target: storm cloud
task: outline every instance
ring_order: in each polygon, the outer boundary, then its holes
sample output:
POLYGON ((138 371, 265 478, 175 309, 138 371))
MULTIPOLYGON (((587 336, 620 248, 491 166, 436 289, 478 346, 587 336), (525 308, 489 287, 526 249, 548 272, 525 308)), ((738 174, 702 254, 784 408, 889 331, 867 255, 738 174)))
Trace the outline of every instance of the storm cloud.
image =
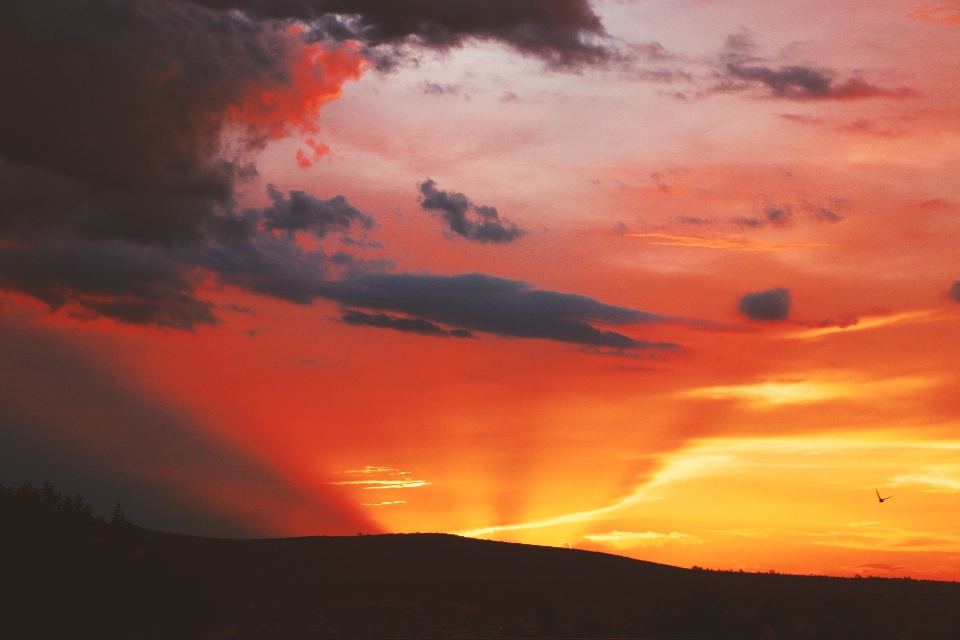
POLYGON ((765 321, 777 321, 786 319, 789 315, 792 302, 788 289, 781 287, 744 295, 740 299, 738 309, 740 313, 752 320, 765 321))
POLYGON ((592 10, 588 0, 407 0, 400 2, 387 0, 194 0, 198 4, 219 10, 236 9, 259 19, 279 19, 294 18, 309 24, 314 37, 362 43, 382 65, 389 65, 396 55, 398 45, 443 50, 459 47, 471 40, 485 40, 499 42, 522 54, 538 57, 552 67, 565 68, 601 63, 610 57, 610 51, 596 40, 606 34, 600 19, 592 10))
POLYGON ((501 219, 496 208, 474 204, 463 193, 438 190, 435 181, 429 179, 418 185, 421 193, 420 204, 424 210, 435 213, 442 218, 452 232, 469 240, 481 243, 508 243, 522 236, 525 232, 509 220, 501 219))
POLYGON ((337 97, 345 80, 358 79, 379 46, 402 46, 407 50, 451 48, 473 40, 495 40, 560 67, 600 60, 605 52, 584 39, 604 32, 586 0, 414 0, 400 3, 387 0, 285 0, 281 1, 91 0, 64 3, 57 0, 11 0, 0 4, 0 117, 0 234, 70 233, 98 240, 119 239, 141 244, 202 242, 204 226, 215 216, 233 208, 236 186, 257 172, 250 158, 266 141, 294 133, 317 133, 317 108, 337 97), (361 50, 340 44, 347 40, 361 44, 361 50), (306 28, 292 28, 294 20, 302 21, 306 28))
MULTIPOLYGON (((230 286, 303 305, 323 299, 342 304, 345 323, 464 338, 473 331, 619 349, 673 348, 677 345, 642 341, 592 325, 661 322, 665 317, 601 303, 589 297, 534 289, 525 283, 479 274, 446 276, 389 273, 393 265, 382 258, 365 259, 363 234, 374 225, 373 219, 339 195, 324 199, 302 191, 267 186, 268 206, 242 209, 236 191, 257 174, 251 158, 270 140, 318 131, 316 110, 339 95, 343 83, 397 52, 450 49, 478 40, 501 42, 519 53, 540 57, 548 66, 568 68, 605 61, 604 28, 586 0, 170 0, 87 0, 75 4, 52 0, 10 0, 0 8, 0 218, 0 287, 36 298, 78 317, 108 317, 120 322, 186 330, 218 324, 218 307, 203 296, 206 287, 230 286)), ((462 193, 442 191, 429 179, 420 186, 423 208, 439 215, 454 233, 479 243, 505 243, 524 233, 492 207, 474 204, 462 193)))

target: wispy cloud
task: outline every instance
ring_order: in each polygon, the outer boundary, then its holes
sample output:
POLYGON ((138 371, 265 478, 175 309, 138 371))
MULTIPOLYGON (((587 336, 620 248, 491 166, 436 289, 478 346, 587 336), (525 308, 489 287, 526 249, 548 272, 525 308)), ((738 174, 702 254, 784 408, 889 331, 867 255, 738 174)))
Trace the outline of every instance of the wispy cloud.
POLYGON ((799 381, 774 381, 746 384, 705 387, 688 390, 680 393, 679 397, 721 400, 740 400, 755 406, 769 406, 827 401, 839 399, 861 399, 896 393, 907 393, 924 389, 936 384, 939 379, 926 377, 903 377, 886 380, 861 380, 852 378, 815 378, 799 381))
POLYGON ((646 244, 658 245, 692 247, 723 250, 761 252, 774 252, 798 249, 824 247, 835 247, 839 245, 824 243, 778 242, 770 242, 739 238, 729 238, 689 236, 660 233, 628 233, 624 236, 643 238, 646 244))
POLYGON ((960 492, 960 465, 932 465, 924 468, 916 472, 898 475, 889 480, 891 485, 926 485, 925 492, 934 492, 955 493, 960 492))
POLYGON ((342 473, 357 478, 331 482, 330 484, 337 485, 360 486, 366 490, 393 489, 403 489, 421 487, 431 483, 422 480, 409 478, 410 472, 398 470, 390 467, 372 466, 367 466, 363 469, 349 470, 342 473))
POLYGON ((661 547, 668 543, 693 544, 702 544, 702 539, 697 536, 675 532, 667 534, 650 531, 644 532, 624 532, 615 530, 607 533, 583 535, 584 540, 605 545, 618 550, 640 547, 654 546, 661 547))
POLYGON ((803 535, 813 540, 814 544, 855 549, 885 551, 960 551, 960 536, 951 534, 909 530, 900 528, 875 526, 840 530, 829 530, 822 532, 808 532, 803 535))
POLYGON ((924 322, 935 319, 934 311, 927 310, 920 310, 888 315, 862 317, 854 319, 852 322, 824 327, 817 327, 788 334, 784 337, 796 339, 811 339, 839 333, 861 331, 896 324, 924 322))

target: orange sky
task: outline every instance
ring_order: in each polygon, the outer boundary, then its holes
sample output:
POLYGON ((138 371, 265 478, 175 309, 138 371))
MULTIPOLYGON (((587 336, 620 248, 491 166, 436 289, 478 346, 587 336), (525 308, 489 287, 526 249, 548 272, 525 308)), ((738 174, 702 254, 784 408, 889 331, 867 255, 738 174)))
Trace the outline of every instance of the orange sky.
MULTIPOLYGON (((152 509, 148 490, 125 497, 132 519, 160 528, 254 536, 437 531, 511 541, 599 550, 670 564, 754 571, 960 579, 960 286, 960 192, 956 178, 960 160, 960 58, 960 7, 901 1, 832 3, 602 2, 591 3, 619 47, 663 46, 633 66, 554 70, 495 43, 477 42, 381 73, 350 47, 332 54, 306 47, 311 66, 294 65, 293 97, 273 110, 268 93, 232 115, 245 126, 263 115, 262 140, 249 157, 259 172, 236 195, 246 208, 267 206, 266 184, 329 199, 340 194, 375 222, 347 252, 386 263, 388 273, 439 274, 481 273, 671 318, 658 324, 592 325, 640 340, 678 344, 678 348, 618 349, 471 329, 471 340, 348 324, 345 303, 321 296, 298 305, 213 276, 201 265, 191 272, 201 297, 217 306, 221 323, 185 331, 119 322, 69 303, 55 310, 20 290, 0 296, 9 355, 1 368, 3 415, 61 461, 11 466, 2 481, 62 475, 65 490, 88 492, 65 459, 96 467, 94 494, 109 497, 114 476, 152 488, 173 506, 152 509), (505 243, 470 241, 424 207, 418 186, 427 178, 518 225, 525 233, 505 243), (771 71, 816 70, 838 87, 868 85, 864 94, 788 93, 728 70, 737 65, 771 71), (764 321, 737 310, 743 295, 784 287, 792 303, 785 318, 764 321), (155 430, 131 433, 109 399, 118 392, 167 415, 155 430), (165 424, 221 453, 181 454, 165 424), (176 511, 220 514, 233 528, 199 524, 176 511), (46 372, 53 348, 67 354, 63 382, 46 372), (106 380, 88 391, 83 371, 106 380)), ((299 235, 301 246, 336 251, 334 239, 299 235)))

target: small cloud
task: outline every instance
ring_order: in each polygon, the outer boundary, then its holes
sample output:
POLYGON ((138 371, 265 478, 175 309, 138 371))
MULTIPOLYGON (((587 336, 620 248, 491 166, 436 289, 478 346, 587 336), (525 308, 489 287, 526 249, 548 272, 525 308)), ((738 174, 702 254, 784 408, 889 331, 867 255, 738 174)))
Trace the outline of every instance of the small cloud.
POLYGON ((442 84, 435 82, 424 82, 422 85, 424 95, 433 96, 459 96, 463 90, 463 85, 459 84, 442 84))
POLYGON ((852 569, 862 569, 886 572, 892 573, 904 570, 907 567, 883 563, 870 563, 853 566, 852 569))
POLYGON ((941 6, 934 8, 921 8, 905 16, 911 19, 937 23, 944 24, 960 24, 960 7, 941 6))
POLYGON ((821 125, 824 123, 824 119, 800 114, 778 114, 780 118, 795 123, 805 125, 821 125))
POLYGON ((764 220, 760 218, 756 217, 746 217, 742 216, 740 217, 736 217, 732 219, 733 223, 739 226, 751 227, 756 228, 763 226, 764 220))
POLYGON ((645 238, 645 244, 659 245, 693 247, 722 250, 770 252, 813 247, 828 247, 836 245, 820 243, 780 242, 769 242, 757 240, 738 238, 708 237, 678 235, 665 233, 624 233, 629 237, 645 238))
POLYGON ((474 204, 463 193, 442 191, 437 189, 435 181, 428 179, 419 185, 421 207, 440 216, 447 224, 451 232, 475 242, 502 244, 516 240, 526 232, 507 219, 501 219, 496 208, 488 206, 474 204))
POLYGON ((923 491, 933 493, 960 493, 960 465, 934 465, 922 469, 914 473, 902 474, 892 478, 889 484, 897 486, 904 485, 922 485, 928 487, 923 491))
POLYGON ((426 481, 409 478, 410 473, 389 467, 375 466, 367 466, 362 469, 348 470, 342 473, 352 478, 347 480, 337 481, 328 483, 334 485, 344 485, 359 486, 366 490, 405 489, 430 485, 426 481))
POLYGON ((703 540, 696 536, 674 532, 667 534, 649 531, 645 532, 622 532, 616 530, 608 533, 584 535, 584 540, 608 546, 618 550, 640 547, 654 546, 661 547, 668 543, 693 544, 702 544, 703 540))
POLYGON ((821 101, 834 100, 845 101, 872 98, 903 98, 915 96, 916 92, 906 87, 887 88, 876 86, 856 76, 837 82, 834 71, 798 65, 788 65, 775 68, 760 64, 761 58, 756 57, 753 52, 754 47, 749 34, 737 34, 729 36, 720 57, 721 66, 718 72, 722 81, 711 90, 718 93, 745 91, 755 88, 765 89, 770 98, 800 101, 821 101))
POLYGON ((361 503, 361 506, 383 506, 401 504, 406 504, 406 500, 397 500, 395 501, 387 501, 376 503, 361 503))
POLYGON ((768 203, 764 210, 766 220, 775 226, 782 227, 791 226, 793 218, 793 208, 789 205, 777 205, 772 203, 768 203))
POLYGON ((896 397, 926 389, 939 382, 936 378, 905 377, 880 380, 859 380, 852 378, 824 378, 796 381, 768 382, 695 388, 681 393, 679 397, 687 397, 717 400, 739 400, 759 408, 782 405, 840 400, 844 401, 896 397))
POLYGON ((951 297, 955 302, 960 302, 960 281, 955 281, 952 285, 949 291, 951 297))
POLYGON ((311 366, 318 366, 322 367, 329 366, 334 366, 330 363, 326 362, 308 358, 304 358, 296 361, 296 363, 300 365, 311 366))
POLYGON ((923 322, 935 319, 935 314, 928 310, 913 311, 896 314, 885 313, 881 310, 874 310, 871 315, 848 315, 837 320, 827 319, 812 328, 787 335, 788 338, 803 339, 817 338, 836 333, 859 331, 881 327, 893 324, 923 322))
POLYGON ((831 209, 818 205, 809 205, 808 209, 813 215, 815 219, 821 222, 834 223, 843 220, 843 216, 842 216, 831 209))
POLYGON ((871 521, 869 522, 852 522, 847 524, 848 527, 858 528, 863 527, 874 526, 882 523, 875 521, 871 521))
POLYGON ((788 317, 792 303, 788 289, 781 287, 744 295, 739 300, 738 311, 750 319, 760 321, 775 321, 784 320, 788 317))

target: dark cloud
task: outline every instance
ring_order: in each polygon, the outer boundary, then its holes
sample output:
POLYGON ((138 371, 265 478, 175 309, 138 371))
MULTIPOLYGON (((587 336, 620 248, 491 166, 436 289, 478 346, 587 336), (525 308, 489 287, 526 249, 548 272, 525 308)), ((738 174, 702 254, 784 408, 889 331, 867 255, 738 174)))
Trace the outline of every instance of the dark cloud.
POLYGON ((256 213, 262 218, 264 230, 299 231, 309 231, 319 238, 323 238, 331 231, 348 231, 354 222, 368 229, 373 226, 373 219, 350 205, 342 194, 327 200, 318 199, 302 191, 290 191, 288 198, 272 185, 267 185, 267 191, 274 204, 256 213))
POLYGON ((199 299, 183 265, 169 252, 159 249, 147 249, 114 242, 97 243, 46 243, 0 249, 0 286, 32 296, 45 302, 54 310, 70 303, 72 312, 90 316, 104 316, 122 322, 190 330, 199 325, 217 324, 212 304, 199 299))
POLYGON ((952 285, 950 289, 950 295, 953 300, 960 303, 960 281, 955 281, 952 285))
POLYGON ((476 273, 451 276, 420 274, 371 273, 354 278, 324 283, 320 296, 351 307, 397 312, 449 326, 509 337, 540 338, 575 344, 622 349, 647 349, 678 348, 676 344, 643 342, 615 332, 597 329, 589 323, 620 325, 659 323, 677 319, 637 310, 605 304, 587 296, 532 289, 527 283, 476 273))
POLYGON ((100 240, 122 239, 141 244, 200 242, 210 217, 231 209, 237 183, 256 172, 248 159, 265 141, 293 131, 316 132, 316 105, 334 96, 345 79, 359 77, 364 51, 381 46, 449 48, 473 39, 497 40, 561 67, 602 60, 606 50, 588 43, 587 36, 603 34, 602 26, 586 0, 408 0, 248 0, 89 0, 63 3, 58 0, 8 0, 0 4, 0 218, 0 234, 66 232, 100 240), (321 37, 334 48, 338 39, 361 42, 361 52, 345 47, 315 59, 308 56, 309 39, 321 37), (292 19, 305 20, 308 28, 300 34, 290 28, 292 19), (315 60, 303 72, 303 60, 315 60))
POLYGON ((299 243, 293 231, 304 231, 319 241, 332 231, 346 232, 371 226, 372 219, 350 205, 341 195, 324 201, 295 190, 285 195, 270 186, 271 205, 262 209, 249 208, 237 215, 214 216, 206 224, 203 243, 176 247, 152 246, 145 247, 119 241, 99 241, 65 237, 44 238, 0 247, 0 287, 40 299, 54 309, 66 306, 74 315, 107 317, 121 322, 187 330, 218 323, 214 305, 198 297, 196 284, 207 274, 224 284, 302 304, 313 302, 322 279, 367 268, 382 268, 383 262, 365 262, 354 254, 341 251, 327 254, 322 244, 308 250, 299 243))
MULTIPOLYGON (((202 296, 202 287, 227 285, 301 304, 327 299, 379 314, 347 311, 353 321, 408 330, 435 326, 455 337, 478 331, 504 336, 540 338, 615 349, 669 348, 591 326, 661 321, 661 316, 603 304, 588 297, 532 289, 525 283, 476 274, 441 276, 383 273, 391 264, 362 258, 367 241, 353 237, 374 223, 340 195, 329 199, 267 187, 271 203, 263 208, 239 209, 236 188, 257 171, 249 160, 266 142, 296 132, 315 132, 317 105, 336 95, 345 79, 358 77, 364 58, 420 48, 447 49, 475 40, 494 40, 560 68, 603 62, 610 52, 595 43, 605 32, 586 0, 87 0, 81 3, 52 0, 10 0, 0 4, 0 262, 0 285, 83 317, 102 316, 121 322, 188 330, 217 323, 217 308, 202 296), (335 44, 347 40, 359 42, 359 49, 335 44)), ((479 243, 509 242, 524 232, 491 207, 473 204, 462 194, 439 191, 429 179, 421 185, 423 207, 444 217, 452 231, 479 243)))
POLYGON ((231 0, 194 0, 198 4, 220 10, 238 9, 253 17, 279 19, 294 18, 308 23, 314 36, 343 42, 349 40, 363 43, 382 66, 390 66, 397 54, 397 46, 407 46, 443 50, 459 47, 471 40, 488 40, 502 43, 523 54, 539 57, 552 67, 565 68, 605 62, 611 55, 609 50, 595 41, 606 33, 599 18, 592 10, 588 0, 403 0, 231 0))
POLYGON ((824 222, 834 223, 843 220, 843 216, 829 208, 819 205, 812 205, 810 209, 817 220, 824 222))
POLYGON ((770 203, 764 208, 764 213, 767 221, 776 226, 782 227, 791 225, 793 220, 793 208, 789 205, 778 205, 770 203))
POLYGON ((429 179, 420 184, 419 189, 421 193, 420 204, 423 209, 438 214, 447 224, 451 231, 469 240, 481 243, 506 243, 521 237, 525 232, 515 224, 505 219, 500 219, 496 208, 472 203, 463 193, 437 190, 435 181, 429 179), (473 216, 467 215, 472 212, 473 216))
POLYGON ((781 287, 745 295, 741 297, 738 308, 739 312, 752 320, 767 321, 774 321, 783 320, 788 317, 792 302, 788 289, 781 287))
POLYGON ((245 151, 284 128, 284 114, 255 101, 264 91, 293 91, 289 68, 305 46, 280 24, 254 22, 238 14, 208 11, 191 3, 158 0, 62 2, 54 0, 14 0, 0 3, 0 121, 0 233, 66 231, 97 239, 123 239, 146 244, 197 241, 205 220, 231 202, 235 183, 253 170, 242 161, 245 151), (222 143, 228 129, 234 132, 232 150, 222 143))
POLYGON ((876 86, 858 78, 849 78, 837 82, 834 72, 800 65, 788 65, 775 68, 761 64, 762 60, 753 55, 753 42, 747 34, 736 34, 728 37, 721 56, 721 83, 713 90, 722 92, 747 90, 756 87, 762 87, 769 91, 770 97, 804 101, 833 100, 852 100, 870 98, 903 98, 912 96, 916 93, 905 86, 892 89, 876 86))
POLYGON ((388 328, 400 331, 442 337, 450 336, 464 338, 473 337, 470 332, 462 329, 446 330, 435 324, 420 318, 411 318, 395 317, 384 314, 369 314, 359 311, 351 310, 343 314, 341 319, 346 323, 357 326, 369 326, 379 328, 388 328))

